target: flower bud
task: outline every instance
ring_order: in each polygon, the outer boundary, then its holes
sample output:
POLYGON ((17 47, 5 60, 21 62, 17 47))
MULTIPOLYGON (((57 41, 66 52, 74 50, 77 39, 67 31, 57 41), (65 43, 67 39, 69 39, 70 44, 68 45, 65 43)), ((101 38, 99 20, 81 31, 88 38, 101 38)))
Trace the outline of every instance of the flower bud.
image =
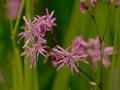
POLYGON ((112 0, 108 0, 108 4, 112 3, 114 1, 112 0))
POLYGON ((85 11, 86 10, 88 10, 88 6, 85 0, 81 0, 80 5, 80 10, 83 14, 85 11))
POLYGON ((116 0, 115 6, 116 8, 120 6, 120 0, 116 0))
POLYGON ((92 7, 94 8, 96 4, 97 0, 90 0, 92 7))

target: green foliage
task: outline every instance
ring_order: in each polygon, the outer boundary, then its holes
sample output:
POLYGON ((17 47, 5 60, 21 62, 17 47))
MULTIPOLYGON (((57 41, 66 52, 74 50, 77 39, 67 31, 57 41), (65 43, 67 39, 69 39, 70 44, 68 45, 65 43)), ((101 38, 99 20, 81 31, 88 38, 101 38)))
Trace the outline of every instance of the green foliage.
MULTIPOLYGON (((88 13, 89 12, 81 13, 79 8, 80 4, 80 0, 21 0, 22 2, 18 17, 16 20, 10 20, 8 19, 6 14, 7 12, 6 8, 6 4, 8 0, 1 0, 0 3, 0 71, 2 74, 4 81, 0 83, 0 90, 89 90, 93 88, 95 88, 88 84, 89 79, 80 73, 83 76, 79 77, 75 72, 72 76, 68 68, 64 67, 60 71, 56 71, 52 65, 51 63, 47 62, 48 63, 43 63, 43 58, 39 56, 39 60, 37 62, 37 68, 34 68, 30 69, 30 63, 28 59, 26 64, 24 64, 23 59, 24 61, 24 57, 21 58, 20 54, 23 50, 21 45, 18 46, 17 41, 17 32, 20 32, 19 29, 24 23, 23 22, 22 16, 25 15, 31 18, 37 14, 42 15, 45 13, 45 8, 47 7, 50 11, 55 10, 55 16, 57 19, 56 24, 57 22, 57 27, 53 28, 55 32, 55 35, 57 39, 61 46, 65 48, 71 44, 73 39, 77 36, 81 36, 85 39, 89 38, 90 37, 94 37, 94 39, 97 35, 97 34, 94 21, 91 18, 88 13)), ((110 20, 108 29, 105 35, 105 46, 110 45, 115 47, 115 50, 113 56, 109 57, 111 62, 111 67, 107 70, 103 69, 104 90, 120 90, 120 59, 120 25, 120 11, 119 13, 120 8, 119 8, 115 10, 115 11, 111 16, 111 20, 110 20)), ((109 12, 107 12, 108 10, 108 6, 107 2, 99 1, 99 2, 96 7, 95 12, 96 20, 100 31, 100 35, 102 36, 104 32, 107 23, 107 19, 109 12)), ((81 64, 80 68, 81 67, 93 77, 95 78, 96 73, 92 74, 91 73, 88 66, 84 66, 84 64, 81 64)), ((52 46, 54 46, 54 44, 52 43, 48 43, 52 46)), ((113 10, 113 8, 110 9, 113 10)), ((113 3, 111 6, 112 7, 113 3)))

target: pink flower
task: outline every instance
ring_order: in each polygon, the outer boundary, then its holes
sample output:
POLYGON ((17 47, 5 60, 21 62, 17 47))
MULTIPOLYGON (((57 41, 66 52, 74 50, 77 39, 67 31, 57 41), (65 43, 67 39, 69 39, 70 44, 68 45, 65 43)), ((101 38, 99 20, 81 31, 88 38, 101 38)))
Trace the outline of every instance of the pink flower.
POLYGON ((100 59, 100 50, 98 49, 93 48, 95 49, 91 50, 93 49, 88 49, 87 51, 88 55, 90 55, 92 59, 92 62, 95 68, 95 70, 96 70, 98 66, 98 62, 100 59))
POLYGON ((74 69, 78 74, 79 72, 78 67, 75 65, 78 64, 78 61, 82 61, 87 64, 89 63, 85 60, 83 59, 85 58, 89 55, 85 54, 80 54, 75 52, 74 53, 72 49, 70 53, 69 50, 71 47, 70 47, 65 50, 61 47, 57 45, 55 48, 53 48, 50 54, 50 56, 52 60, 53 65, 58 68, 56 69, 59 70, 64 66, 66 66, 64 65, 70 66, 71 72, 72 74, 74 69))
POLYGON ((52 13, 50 15, 47 8, 46 11, 46 23, 45 21, 46 28, 49 32, 51 28, 52 30, 52 26, 56 26, 57 25, 53 22, 57 19, 56 18, 52 18, 53 14, 54 16, 54 11, 50 12, 52 13))
POLYGON ((27 46, 29 42, 34 42, 34 38, 35 38, 33 31, 34 33, 34 30, 32 22, 31 22, 29 18, 28 21, 24 15, 23 18, 26 24, 27 25, 20 28, 24 29, 24 32, 19 33, 18 36, 20 36, 20 38, 18 42, 19 44, 20 42, 20 41, 22 38, 26 38, 26 42, 24 46, 22 47, 25 48, 27 46))
POLYGON ((88 43, 83 40, 82 37, 76 37, 74 41, 73 40, 72 48, 72 52, 75 53, 84 54, 85 53, 84 48, 84 47, 88 47, 88 43))
POLYGON ((55 27, 56 25, 57 24, 53 22, 57 19, 56 18, 52 18, 52 17, 54 13, 54 11, 50 12, 52 13, 50 15, 47 8, 46 11, 46 15, 41 17, 42 16, 38 16, 34 17, 34 21, 33 22, 36 33, 35 31, 35 35, 39 35, 44 36, 46 32, 46 31, 50 31, 54 25, 55 27))
MULTIPOLYGON (((53 22, 57 19, 53 18, 52 17, 54 13, 54 11, 52 11, 50 15, 48 12, 48 9, 46 9, 46 15, 42 16, 38 16, 34 17, 33 21, 32 22, 29 18, 28 20, 24 15, 23 18, 26 24, 26 26, 23 26, 22 29, 24 29, 24 32, 19 33, 18 36, 20 36, 20 38, 18 42, 19 43, 21 42, 19 41, 23 38, 25 38, 25 43, 23 47, 24 48, 26 48, 24 52, 20 55, 22 56, 26 55, 27 58, 29 56, 31 61, 30 62, 30 67, 31 69, 34 63, 34 67, 36 67, 36 62, 38 58, 39 54, 40 55, 44 56, 45 60, 47 57, 47 53, 48 53, 46 49, 47 46, 43 45, 46 44, 46 39, 45 41, 44 37, 46 33, 46 32, 51 30, 53 26, 55 26, 57 25, 53 22)), ((26 63, 26 59, 27 59, 26 57, 25 61, 26 63)))
POLYGON ((7 4, 7 14, 8 18, 15 20, 17 17, 19 10, 21 2, 21 0, 9 0, 7 4))
POLYGON ((33 18, 35 19, 31 22, 29 18, 28 21, 24 15, 23 18, 26 24, 26 26, 23 26, 22 29, 24 29, 24 32, 19 33, 18 36, 22 36, 21 37, 18 42, 20 42, 20 41, 22 38, 26 37, 27 40, 25 45, 27 45, 28 44, 30 40, 34 40, 35 37, 41 37, 45 36, 46 31, 50 31, 54 25, 55 26, 57 25, 53 22, 57 19, 53 18, 52 17, 54 13, 54 11, 51 12, 51 14, 48 13, 48 9, 46 9, 46 14, 48 15, 42 16, 37 16, 33 18))
MULTIPOLYGON (((91 56, 93 64, 94 66, 96 70, 98 66, 98 61, 100 61, 101 54, 100 50, 100 46, 99 39, 98 37, 95 39, 90 38, 89 41, 89 47, 87 51, 87 53, 91 56)), ((113 53, 114 48, 112 46, 110 47, 106 47, 103 49, 103 53, 102 57, 103 55, 102 59, 102 63, 106 69, 110 66, 110 61, 108 59, 108 55, 112 55, 113 53)))
POLYGON ((32 47, 27 46, 26 48, 29 50, 24 50, 26 51, 22 52, 21 56, 27 55, 26 56, 25 63, 28 56, 31 58, 30 65, 30 70, 32 67, 34 63, 34 67, 36 67, 36 62, 38 58, 39 54, 45 57, 46 59, 47 52, 44 48, 46 47, 41 44, 46 43, 46 41, 44 39, 40 38, 39 38, 37 42, 38 43, 32 43, 32 47))
POLYGON ((83 14, 85 11, 86 10, 88 10, 88 6, 85 0, 81 0, 80 5, 80 10, 83 14))
POLYGON ((97 2, 97 0, 90 0, 92 7, 94 8, 97 2))
POLYGON ((111 45, 111 47, 106 47, 104 50, 103 62, 102 62, 106 69, 107 68, 109 67, 111 63, 108 59, 108 55, 112 55, 114 51, 114 49, 111 45))

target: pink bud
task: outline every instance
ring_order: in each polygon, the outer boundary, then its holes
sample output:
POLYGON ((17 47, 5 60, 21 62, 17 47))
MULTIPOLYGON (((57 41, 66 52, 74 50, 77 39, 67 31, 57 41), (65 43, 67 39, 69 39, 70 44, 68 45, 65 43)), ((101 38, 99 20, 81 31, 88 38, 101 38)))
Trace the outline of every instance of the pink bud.
POLYGON ((86 10, 88 10, 88 6, 85 0, 81 0, 80 5, 80 10, 83 14, 85 11, 86 10))
POLYGON ((108 0, 108 4, 112 3, 114 1, 112 0, 108 0))
POLYGON ((119 7, 120 3, 120 0, 116 0, 115 6, 116 8, 119 7))
POLYGON ((97 0, 90 0, 92 7, 95 7, 97 0))

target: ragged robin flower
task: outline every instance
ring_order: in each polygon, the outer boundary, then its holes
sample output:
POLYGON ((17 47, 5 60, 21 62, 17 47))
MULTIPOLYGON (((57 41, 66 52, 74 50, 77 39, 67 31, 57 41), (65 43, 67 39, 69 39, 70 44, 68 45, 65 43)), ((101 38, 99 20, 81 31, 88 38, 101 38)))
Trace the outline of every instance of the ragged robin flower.
POLYGON ((45 40, 41 38, 40 37, 36 43, 32 42, 30 43, 32 43, 31 47, 27 46, 25 51, 23 52, 22 52, 21 56, 25 56, 23 55, 27 56, 25 58, 25 62, 24 60, 25 64, 28 56, 29 56, 31 60, 30 65, 30 67, 31 69, 34 63, 34 67, 36 67, 36 62, 38 58, 39 55, 45 56, 43 57, 46 58, 47 52, 45 49, 46 46, 42 45, 47 42, 45 41, 47 40, 45 40))
POLYGON ((24 20, 26 25, 20 28, 24 29, 24 32, 19 33, 18 36, 20 36, 20 38, 18 42, 19 43, 21 42, 19 41, 23 38, 25 38, 25 43, 23 47, 26 50, 20 55, 24 56, 24 54, 26 58, 25 59, 25 63, 27 59, 27 57, 30 57, 30 67, 31 69, 34 63, 34 67, 36 67, 36 62, 38 58, 39 55, 42 55, 45 59, 47 56, 47 52, 45 48, 49 46, 45 46, 46 42, 47 42, 44 38, 46 34, 46 32, 51 30, 53 26, 56 26, 56 24, 54 23, 56 19, 54 18, 52 18, 52 17, 54 13, 54 11, 52 11, 49 15, 48 9, 46 9, 46 15, 42 16, 38 16, 38 15, 32 19, 34 20, 32 22, 29 18, 28 20, 24 15, 23 18, 24 20))
MULTIPOLYGON (((96 39, 90 38, 89 39, 88 44, 89 42, 89 46, 87 51, 88 55, 90 55, 94 66, 96 71, 98 66, 98 61, 100 61, 101 53, 99 39, 97 36, 96 39)), ((108 58, 108 55, 112 55, 113 53, 114 48, 111 46, 109 47, 104 47, 102 51, 102 62, 103 66, 107 69, 110 65, 111 64, 108 58)))
POLYGON ((66 50, 61 47, 58 45, 54 48, 51 50, 50 57, 52 60, 53 65, 58 68, 56 69, 59 70, 63 67, 65 66, 69 66, 71 70, 72 75, 73 74, 73 70, 75 70, 78 74, 79 72, 78 65, 80 60, 81 61, 87 64, 89 63, 85 60, 87 58, 88 54, 85 53, 83 48, 84 47, 82 46, 87 44, 80 38, 82 37, 77 37, 73 42, 72 46, 68 47, 66 50))

